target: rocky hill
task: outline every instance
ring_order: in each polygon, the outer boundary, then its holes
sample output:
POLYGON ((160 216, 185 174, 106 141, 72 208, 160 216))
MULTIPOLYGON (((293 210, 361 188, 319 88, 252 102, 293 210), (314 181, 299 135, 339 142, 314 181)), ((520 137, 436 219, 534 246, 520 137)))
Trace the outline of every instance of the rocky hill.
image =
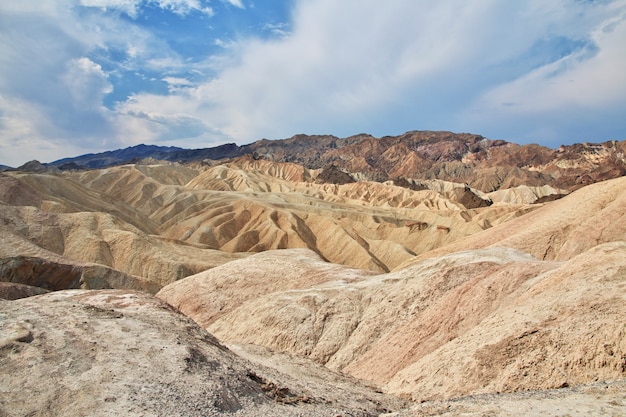
POLYGON ((270 141, 264 140, 242 147, 243 153, 251 153, 273 161, 292 162, 311 168, 322 168, 331 164, 350 173, 356 178, 381 181, 398 178, 413 179, 436 179, 468 184, 474 188, 487 192, 524 185, 531 186, 550 185, 554 187, 571 190, 587 184, 624 175, 626 171, 626 141, 614 141, 597 144, 586 143, 560 147, 556 150, 537 145, 519 145, 501 140, 491 140, 478 135, 446 132, 414 131, 402 135, 377 138, 364 134, 341 139, 331 136, 315 136, 299 135, 280 141, 270 141))
POLYGON ((245 147, 225 146, 196 160, 191 150, 159 149, 161 156, 97 169, 60 169, 37 163, 0 173, 0 370, 11 378, 0 378, 0 416, 45 415, 267 415, 332 416, 513 415, 541 410, 541 415, 621 415, 626 413, 626 189, 623 142, 578 145, 552 150, 534 145, 521 146, 471 135, 440 132, 410 132, 404 135, 377 139, 364 134, 348 138, 298 136, 282 141, 260 141, 245 147), (186 163, 166 161, 171 152, 186 163))
POLYGON ((22 171, 67 170, 105 167, 137 162, 144 159, 185 163, 206 161, 221 161, 248 155, 256 159, 297 164, 309 169, 325 169, 335 173, 320 176, 324 182, 342 183, 364 180, 381 182, 392 180, 402 184, 415 186, 416 182, 433 179, 464 183, 483 192, 488 192, 520 186, 551 186, 558 189, 572 190, 595 182, 626 175, 626 141, 610 141, 602 143, 587 143, 561 146, 558 150, 533 144, 519 145, 501 140, 490 140, 479 135, 438 131, 412 131, 401 135, 378 138, 363 133, 342 139, 331 135, 298 135, 282 140, 261 140, 242 146, 231 144, 202 149, 187 149, 141 145, 119 150, 64 159, 49 164, 29 163, 17 169, 22 171))
POLYGON ((241 358, 201 328, 163 302, 143 293, 114 290, 89 291, 67 290, 14 301, 0 301, 0 313, 3 317, 0 344, 2 374, 7 377, 0 379, 0 411, 3 416, 113 416, 117 415, 166 416, 258 416, 262 415, 303 416, 340 415, 371 416, 399 408, 403 401, 379 393, 354 379, 317 367, 317 375, 308 376, 306 386, 289 372, 286 366, 283 372, 241 358))

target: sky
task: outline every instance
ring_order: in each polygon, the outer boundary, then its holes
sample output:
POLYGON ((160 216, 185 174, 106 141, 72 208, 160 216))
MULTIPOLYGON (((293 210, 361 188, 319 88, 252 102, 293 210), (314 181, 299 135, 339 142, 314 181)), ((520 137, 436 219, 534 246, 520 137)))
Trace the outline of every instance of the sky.
POLYGON ((411 130, 442 130, 473 133, 522 144, 536 143, 555 148, 562 144, 626 139, 626 0, 189 0, 1 0, 0 5, 0 164, 16 167, 35 158, 41 162, 142 144, 199 148, 229 143, 246 144, 263 138, 280 139, 299 134, 331 134, 341 138, 365 132, 375 136, 398 135, 411 130))

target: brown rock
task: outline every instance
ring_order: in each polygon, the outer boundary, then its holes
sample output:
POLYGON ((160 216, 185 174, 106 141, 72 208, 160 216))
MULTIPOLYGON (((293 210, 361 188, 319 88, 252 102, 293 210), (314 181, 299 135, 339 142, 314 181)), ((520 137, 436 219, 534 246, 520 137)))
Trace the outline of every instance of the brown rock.
POLYGON ((19 299, 47 293, 48 291, 43 288, 20 284, 16 283, 6 282, 0 282, 0 299, 11 300, 15 300, 19 299))

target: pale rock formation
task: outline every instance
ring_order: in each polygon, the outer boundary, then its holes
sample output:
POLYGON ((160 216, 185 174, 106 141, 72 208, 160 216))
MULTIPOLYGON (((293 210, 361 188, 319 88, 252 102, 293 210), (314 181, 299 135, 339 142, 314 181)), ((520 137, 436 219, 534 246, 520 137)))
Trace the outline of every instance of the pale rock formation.
POLYGON ((7 417, 30 416, 188 416, 253 416, 268 415, 321 417, 331 415, 375 416, 400 408, 402 401, 377 393, 355 380, 303 362, 285 370, 309 367, 313 372, 305 372, 297 378, 275 369, 240 358, 192 321, 159 300, 143 293, 114 290, 91 291, 74 290, 57 292, 14 301, 0 300, 0 368, 3 376, 0 380, 0 414, 7 417))
POLYGON ((564 384, 573 385, 624 377, 623 361, 626 356, 626 336, 621 318, 626 314, 626 300, 623 291, 626 267, 626 243, 617 242, 601 245, 565 263, 539 260, 513 249, 488 249, 457 253, 435 259, 425 260, 390 274, 372 276, 353 270, 337 270, 301 251, 268 252, 222 266, 200 276, 189 277, 164 288, 158 295, 179 308, 218 337, 231 343, 263 345, 271 349, 302 354, 330 367, 385 386, 389 393, 406 395, 413 399, 445 398, 485 392, 556 388, 564 384), (255 264, 254 271, 241 263, 255 264))
POLYGON ((485 194, 490 199, 495 203, 524 204, 532 204, 551 197, 556 199, 568 194, 569 192, 565 190, 556 189, 548 185, 531 187, 531 186, 522 185, 517 187, 505 189, 502 189, 485 194))
POLYGON ((421 255, 398 268, 401 268, 415 261, 458 251, 495 246, 503 246, 516 248, 542 259, 566 260, 602 243, 626 240, 626 176, 588 186, 561 199, 545 204, 539 209, 473 236, 469 236, 421 255))
POLYGON ((500 217, 516 217, 531 209, 528 205, 509 204, 492 211, 487 207, 469 209, 460 203, 457 194, 459 187, 449 184, 445 193, 430 190, 414 191, 401 187, 372 182, 360 182, 349 184, 317 184, 312 181, 319 172, 293 164, 243 158, 232 162, 195 169, 187 168, 177 176, 175 171, 184 168, 174 165, 164 166, 165 174, 158 174, 158 167, 124 166, 92 171, 66 174, 84 185, 132 207, 157 226, 155 231, 165 237, 228 252, 260 252, 266 250, 307 247, 329 261, 384 272, 418 254, 497 224, 500 217), (433 227, 409 232, 406 225, 417 221, 427 223, 433 227), (438 233, 437 225, 448 227, 450 233, 438 233), (182 186, 183 180, 194 177, 182 186), (391 246, 398 249, 390 254, 391 246), (384 240, 394 245, 381 244, 384 240))
POLYGON ((516 220, 473 235, 452 245, 466 250, 440 249, 441 256, 423 256, 390 273, 376 275, 328 264, 304 250, 266 252, 174 283, 161 290, 158 296, 172 303, 218 337, 231 343, 262 345, 274 350, 303 354, 329 367, 382 385, 389 392, 416 400, 448 398, 470 394, 556 388, 626 377, 626 332, 622 319, 626 314, 626 236, 624 228, 626 178, 621 178, 587 187, 516 220), (480 248, 463 247, 480 242, 480 248))
POLYGON ((0 206, 0 230, 3 234, 3 240, 0 246, 0 276, 2 280, 40 286, 55 290, 71 288, 123 288, 140 289, 155 292, 163 286, 173 281, 243 256, 238 254, 230 254, 178 242, 147 234, 112 215, 96 212, 52 213, 27 206, 0 206))

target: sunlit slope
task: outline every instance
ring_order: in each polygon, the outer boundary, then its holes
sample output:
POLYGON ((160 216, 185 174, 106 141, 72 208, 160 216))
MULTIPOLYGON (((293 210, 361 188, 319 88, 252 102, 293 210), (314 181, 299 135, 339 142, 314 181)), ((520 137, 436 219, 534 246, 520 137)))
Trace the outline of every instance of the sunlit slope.
POLYGON ((486 392, 542 389, 624 377, 623 359, 626 355, 626 332, 623 321, 626 312, 626 236, 619 222, 626 210, 623 197, 626 179, 615 179, 583 189, 516 220, 488 230, 468 238, 477 242, 483 234, 487 242, 479 248, 457 251, 445 250, 441 256, 418 259, 390 273, 378 274, 328 264, 308 250, 267 252, 233 262, 171 284, 157 295, 173 304, 221 339, 238 344, 250 343, 305 355, 328 366, 383 385, 389 392, 417 399, 444 398, 486 392), (553 242, 557 260, 543 259, 525 251, 534 247, 520 244, 531 238, 536 242, 553 242), (581 240, 583 231, 595 215, 604 216, 587 235, 589 240, 581 240), (560 241, 553 237, 561 229, 560 241), (515 226, 506 233, 508 223, 515 226))
POLYGON ((1 229, 3 237, 0 247, 3 279, 34 285, 40 285, 52 289, 75 288, 128 288, 143 289, 154 292, 164 285, 178 279, 213 267, 241 256, 168 239, 155 234, 156 226, 149 218, 127 204, 98 191, 86 187, 72 180, 53 175, 35 174, 18 174, 13 177, 5 176, 1 178, 5 191, 2 195, 4 205, 0 204, 1 229), (114 274, 117 278, 96 282, 94 277, 85 278, 85 263, 106 275, 114 274), (44 269, 49 276, 69 275, 56 284, 42 278, 41 273, 44 269), (32 276, 34 265, 38 265, 38 278, 32 276), (11 193, 6 190, 27 190, 23 193, 11 193), (75 271, 68 275, 68 270, 75 271))
POLYGON ((418 259, 438 256, 455 251, 482 248, 492 246, 503 246, 516 248, 542 259, 566 260, 601 243, 626 240, 626 176, 586 186, 568 197, 548 203, 539 209, 506 223, 485 231, 479 234, 465 238, 427 253, 422 254, 418 259))
POLYGON ((116 200, 123 202, 149 218, 161 236, 228 252, 259 252, 272 249, 309 248, 328 261, 376 271, 387 271, 419 254, 518 216, 535 207, 527 204, 499 204, 491 207, 467 208, 453 197, 459 194, 452 186, 416 191, 386 183, 362 182, 340 185, 314 183, 318 172, 305 169, 298 165, 241 158, 231 163, 193 168, 170 165, 142 167, 129 165, 101 170, 70 174, 73 179, 116 200), (168 173, 157 175, 161 166, 168 173), (173 173, 178 169, 182 170, 179 177, 173 173), (184 186, 180 183, 192 177, 184 186))

